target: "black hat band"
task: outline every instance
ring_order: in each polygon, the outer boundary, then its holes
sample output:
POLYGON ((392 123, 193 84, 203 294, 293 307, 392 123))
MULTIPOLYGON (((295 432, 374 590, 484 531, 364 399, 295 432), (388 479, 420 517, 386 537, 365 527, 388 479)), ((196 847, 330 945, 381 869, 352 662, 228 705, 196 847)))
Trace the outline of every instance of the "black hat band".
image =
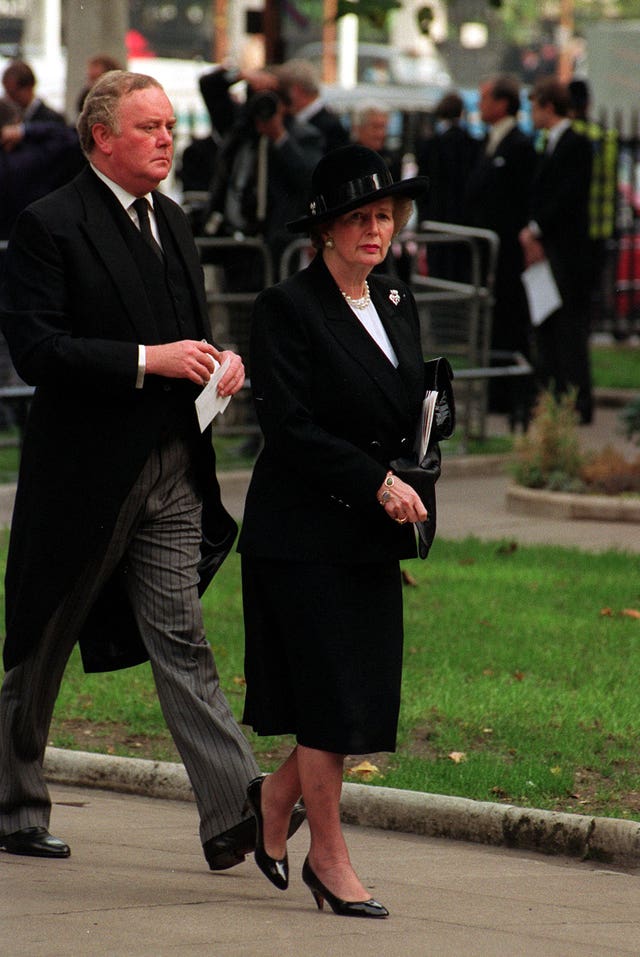
POLYGON ((375 173, 343 183, 329 192, 317 195, 309 204, 309 209, 311 217, 317 217, 334 208, 338 208, 344 204, 360 198, 365 197, 378 190, 393 185, 394 181, 390 172, 386 171, 379 173, 375 173))

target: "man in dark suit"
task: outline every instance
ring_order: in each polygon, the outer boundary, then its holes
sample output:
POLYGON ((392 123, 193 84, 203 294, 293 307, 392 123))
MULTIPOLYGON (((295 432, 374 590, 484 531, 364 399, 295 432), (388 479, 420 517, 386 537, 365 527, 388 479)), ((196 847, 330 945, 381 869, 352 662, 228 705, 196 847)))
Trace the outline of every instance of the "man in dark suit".
POLYGON ((5 70, 2 77, 2 81, 7 98, 20 110, 20 116, 23 121, 54 122, 65 124, 65 117, 47 105, 35 92, 36 79, 32 69, 26 62, 17 60, 11 63, 5 70))
POLYGON ((325 153, 349 143, 349 135, 338 116, 327 108, 321 96, 318 76, 312 64, 303 59, 291 59, 276 70, 280 84, 280 88, 292 114, 299 122, 308 123, 316 127, 323 136, 325 153))
MULTIPOLYGON (((480 143, 469 134, 462 121, 463 101, 458 93, 450 92, 441 99, 436 108, 436 127, 433 135, 422 140, 418 145, 416 153, 419 173, 429 178, 430 186, 429 193, 418 201, 419 220, 431 220, 454 224, 464 224, 464 198, 466 185, 480 148, 480 143)), ((468 283, 470 276, 470 265, 468 249, 464 245, 456 244, 441 246, 436 243, 428 253, 429 270, 435 277, 468 283)))
MULTIPOLYGON (((497 232, 500 242, 493 290, 494 296, 491 348, 494 352, 520 353, 528 359, 531 353, 529 313, 524 290, 520 277, 524 267, 524 258, 518 234, 528 221, 530 191, 537 156, 532 141, 518 126, 517 118, 520 107, 520 90, 518 82, 505 74, 485 80, 480 87, 480 115, 488 130, 487 139, 468 180, 465 198, 465 222, 469 225, 497 232)), ((518 379, 492 382, 490 390, 490 406, 495 412, 508 412, 513 422, 527 422, 530 386, 518 379)))
POLYGON ((576 389, 576 408, 583 425, 592 421, 593 410, 589 350, 589 300, 591 286, 589 272, 589 197, 592 161, 592 150, 588 138, 574 131, 567 114, 570 102, 567 87, 550 77, 537 82, 530 95, 534 127, 546 131, 545 149, 539 158, 532 186, 529 223, 519 232, 527 266, 548 258, 563 304, 536 329, 537 365, 542 384, 551 387, 558 395, 576 389))
POLYGON ((200 834, 209 867, 220 870, 240 862, 255 841, 255 823, 241 819, 247 783, 257 772, 256 762, 222 694, 210 647, 205 639, 199 596, 231 547, 237 528, 220 501, 210 429, 200 432, 193 401, 212 375, 216 361, 228 365, 218 385, 219 396, 235 395, 244 381, 241 357, 211 344, 201 267, 186 218, 177 205, 155 190, 171 169, 174 117, 170 102, 155 79, 118 71, 101 77, 87 97, 78 125, 82 148, 91 164, 74 181, 30 206, 19 218, 10 242, 0 302, 0 320, 18 373, 36 389, 26 432, 11 533, 6 581, 5 679, 0 696, 0 846, 10 853, 60 858, 69 856, 69 846, 48 832, 51 804, 41 768, 52 711, 68 657, 79 640, 86 670, 110 670, 150 659, 163 712, 192 782, 201 821, 200 834))
POLYGON ((73 178, 85 164, 76 131, 64 124, 48 121, 34 121, 20 122, 17 111, 7 100, 0 100, 0 219, 0 239, 7 240, 19 212, 32 202, 73 178))

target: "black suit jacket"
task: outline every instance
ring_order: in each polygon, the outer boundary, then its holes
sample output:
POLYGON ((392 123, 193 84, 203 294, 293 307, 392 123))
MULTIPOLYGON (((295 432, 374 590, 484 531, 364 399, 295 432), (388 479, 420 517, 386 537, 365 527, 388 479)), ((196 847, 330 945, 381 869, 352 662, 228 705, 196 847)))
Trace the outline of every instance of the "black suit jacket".
MULTIPOLYGON (((71 183, 30 206, 19 218, 7 253, 5 277, 0 298, 0 319, 17 371, 26 382, 36 386, 25 437, 11 536, 6 581, 6 618, 5 667, 11 667, 36 645, 45 625, 87 558, 105 548, 120 508, 153 447, 159 442, 177 389, 196 395, 197 389, 185 381, 146 376, 144 389, 136 389, 138 343, 153 344, 161 341, 141 277, 120 229, 132 226, 110 190, 88 168, 71 183)), ((135 663, 145 657, 124 590, 115 579, 98 599, 80 641, 94 670, 135 663)), ((197 305, 196 327, 201 338, 210 338, 201 266, 188 223, 180 208, 157 192, 153 201, 162 227, 172 231, 197 305)), ((235 526, 221 506, 209 431, 199 438, 194 412, 193 427, 196 466, 204 493, 203 529, 209 542, 224 541, 235 526)))
POLYGON ((324 106, 309 118, 308 122, 320 131, 324 140, 324 152, 328 152, 339 147, 346 146, 349 142, 349 135, 338 116, 324 106))
POLYGON ((417 157, 419 173, 429 178, 429 190, 426 196, 417 202, 420 219, 430 219, 448 223, 459 224, 464 222, 464 204, 465 188, 482 144, 460 126, 452 125, 442 133, 438 133, 419 144, 417 157))
POLYGON ((63 115, 47 105, 44 101, 40 100, 37 104, 35 109, 29 117, 29 122, 53 122, 61 124, 66 124, 65 118, 63 115))
POLYGON ((515 247, 519 248, 518 233, 528 222, 531 187, 536 161, 536 155, 531 139, 516 127, 511 130, 499 143, 493 154, 480 153, 468 179, 465 198, 465 222, 470 225, 493 230, 499 235, 502 246, 509 246, 508 254, 512 257, 515 247))
POLYGON ((569 127, 563 132, 551 154, 541 154, 532 185, 530 216, 541 227, 541 239, 565 305, 569 306, 582 304, 589 292, 588 238, 589 234, 589 196, 592 160, 592 149, 589 139, 569 127))
POLYGON ((524 257, 518 234, 529 220, 531 187, 536 163, 536 154, 531 139, 515 126, 500 142, 492 155, 481 152, 468 180, 465 198, 465 221, 468 225, 495 231, 500 239, 494 289, 495 299, 492 332, 492 348, 502 350, 516 350, 529 355, 529 316, 527 303, 520 277, 524 267, 524 257))
POLYGON ((252 331, 252 385, 255 404, 265 443, 255 468, 247 498, 239 549, 246 554, 260 557, 329 562, 372 562, 415 556, 414 529, 391 521, 375 499, 392 459, 412 448, 424 391, 424 371, 416 307, 410 291, 396 279, 371 274, 369 278, 371 296, 399 360, 396 370, 355 317, 319 255, 307 269, 261 294, 256 301, 252 331))

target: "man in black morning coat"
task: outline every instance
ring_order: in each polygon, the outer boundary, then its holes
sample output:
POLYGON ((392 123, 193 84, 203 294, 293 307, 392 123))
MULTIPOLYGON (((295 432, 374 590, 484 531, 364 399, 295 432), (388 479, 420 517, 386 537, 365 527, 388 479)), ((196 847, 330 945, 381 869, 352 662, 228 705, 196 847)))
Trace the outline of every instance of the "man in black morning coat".
POLYGON ((530 220, 520 233, 527 266, 547 257, 562 300, 562 306, 536 328, 537 370, 543 385, 552 387, 558 395, 576 389, 576 408, 583 425, 591 422, 593 411, 589 349, 589 307, 591 284, 589 272, 589 198, 593 150, 588 138, 574 131, 567 115, 570 101, 567 87, 554 79, 546 78, 537 82, 530 95, 534 127, 546 131, 546 146, 539 158, 533 181, 529 214, 530 220))
POLYGON ((53 857, 68 857, 69 846, 49 833, 50 799, 41 770, 51 714, 67 659, 78 639, 87 670, 116 669, 150 658, 162 709, 192 782, 200 816, 200 836, 211 868, 233 867, 251 847, 251 821, 241 821, 246 786, 258 767, 220 689, 216 669, 204 632, 198 596, 233 543, 236 526, 221 504, 209 428, 200 434, 193 401, 212 374, 215 359, 231 363, 218 388, 221 395, 237 393, 245 377, 240 357, 211 346, 201 268, 186 218, 173 202, 155 190, 171 169, 174 114, 162 87, 152 78, 117 71, 104 75, 91 90, 79 121, 80 142, 91 164, 75 180, 29 207, 19 218, 10 242, 0 302, 0 318, 18 374, 36 388, 26 432, 11 533, 6 581, 5 679, 0 697, 0 846, 11 853, 53 857))
MULTIPOLYGON (((467 182, 465 201, 465 222, 469 225, 491 230, 497 233, 500 240, 493 291, 494 295, 491 347, 493 351, 518 352, 530 359, 531 346, 530 319, 524 288, 520 277, 524 267, 524 258, 518 234, 528 221, 531 185, 537 156, 532 141, 518 126, 517 118, 520 107, 520 90, 517 81, 507 76, 495 76, 480 84, 480 116, 489 129, 487 139, 467 182)), ((513 421, 526 420, 529 401, 530 384, 520 379, 494 380, 490 387, 491 406, 494 411, 510 413, 513 421)))

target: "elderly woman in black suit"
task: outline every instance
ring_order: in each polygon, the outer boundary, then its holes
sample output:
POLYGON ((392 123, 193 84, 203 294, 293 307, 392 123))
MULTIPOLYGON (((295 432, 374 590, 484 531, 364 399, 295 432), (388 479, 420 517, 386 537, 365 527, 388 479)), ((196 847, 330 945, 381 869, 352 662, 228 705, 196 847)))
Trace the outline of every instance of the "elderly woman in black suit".
POLYGON ((400 699, 403 629, 399 560, 416 556, 414 523, 426 520, 426 509, 416 491, 393 474, 388 463, 412 448, 424 393, 424 368, 416 307, 410 291, 398 280, 369 272, 385 258, 392 239, 409 219, 413 199, 424 191, 427 181, 421 178, 394 183, 380 155, 358 144, 329 152, 315 168, 308 216, 288 225, 292 231, 308 231, 318 252, 309 267, 261 294, 255 304, 251 342, 252 390, 264 441, 249 488, 241 538, 246 644, 246 701, 244 719, 260 735, 296 734, 297 746, 276 772, 250 783, 248 797, 258 824, 256 863, 278 888, 288 887, 286 840, 291 809, 302 792, 312 839, 302 875, 320 909, 326 899, 336 914, 385 918, 389 912, 366 891, 351 865, 339 818, 344 755, 394 750, 400 699))

